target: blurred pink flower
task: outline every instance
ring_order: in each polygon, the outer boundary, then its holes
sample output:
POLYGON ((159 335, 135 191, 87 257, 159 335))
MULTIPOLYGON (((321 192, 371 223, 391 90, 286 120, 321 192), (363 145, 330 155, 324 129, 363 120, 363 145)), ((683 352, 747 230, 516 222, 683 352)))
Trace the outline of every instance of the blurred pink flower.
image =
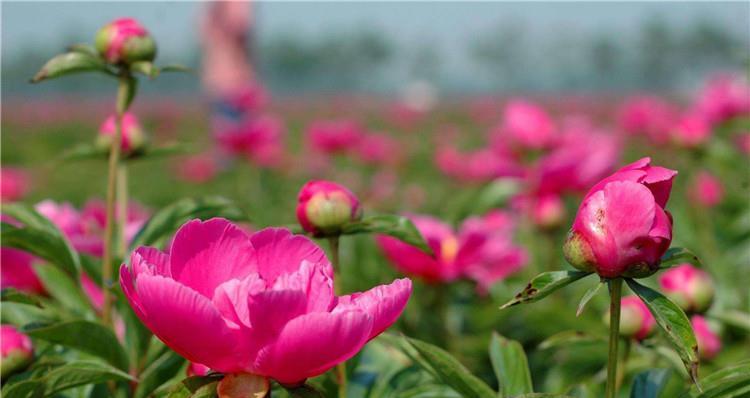
POLYGON ((292 234, 287 230, 268 228, 249 236, 224 219, 213 219, 208 221, 192 220, 178 230, 169 254, 153 248, 141 247, 131 254, 130 266, 122 264, 120 283, 132 308, 145 325, 172 349, 189 360, 223 373, 251 373, 272 378, 284 384, 298 384, 307 378, 319 375, 356 354, 364 344, 388 328, 402 312, 411 293, 411 282, 407 279, 396 280, 392 284, 379 286, 366 292, 337 297, 333 293, 333 270, 323 251, 306 237, 292 234))
POLYGON ((465 153, 461 153, 452 146, 445 146, 438 148, 435 154, 435 163, 439 170, 445 175, 460 181, 467 182, 487 182, 502 177, 517 177, 523 175, 523 168, 512 159, 501 155, 491 149, 481 149, 471 152, 465 153))
POLYGON ((305 132, 306 140, 308 147, 316 151, 328 154, 345 152, 356 149, 363 136, 364 132, 359 124, 351 120, 342 119, 340 120, 323 120, 312 122, 307 128, 305 132))
POLYGON ((179 179, 188 182, 198 184, 209 182, 215 177, 218 172, 218 167, 213 156, 209 154, 199 154, 176 161, 176 174, 179 179))
POLYGON ((239 88, 231 94, 227 95, 226 100, 231 106, 240 111, 260 110, 268 101, 268 94, 264 87, 259 82, 253 82, 251 83, 239 88))
POLYGON ((740 152, 746 156, 750 156, 750 132, 744 132, 736 135, 735 143, 740 152))
MULTIPOLYGON (((123 115, 122 124, 122 129, 121 149, 125 154, 142 149, 146 142, 146 137, 139 121, 133 113, 128 112, 123 115)), ((96 145, 103 149, 109 149, 116 134, 116 117, 112 114, 103 122, 99 129, 99 136, 96 145)))
POLYGON ((566 211, 562 198, 557 193, 551 192, 535 192, 530 194, 524 194, 518 195, 512 199, 511 203, 512 207, 526 214, 531 222, 536 226, 542 229, 553 229, 559 227, 565 219, 566 211))
POLYGON ((517 147, 521 149, 542 149, 547 147, 555 141, 556 128, 548 114, 539 106, 533 103, 521 99, 508 102, 503 111, 503 119, 500 125, 496 128, 492 134, 495 141, 510 141, 512 147, 517 147))
POLYGON ((35 257, 28 253, 17 249, 6 247, 0 248, 0 262, 2 265, 0 268, 0 288, 14 288, 26 292, 34 294, 45 294, 45 289, 32 267, 35 257))
POLYGON ((622 298, 621 305, 620 334, 626 337, 632 337, 639 341, 648 337, 654 330, 656 323, 655 319, 646 305, 642 302, 640 298, 636 296, 627 296, 622 298))
POLYGON ((628 133, 633 135, 642 134, 649 138, 652 142, 659 144, 663 144, 668 141, 670 128, 673 126, 678 114, 676 107, 665 100, 655 96, 644 95, 630 98, 620 107, 618 114, 619 124, 622 129, 628 133))
POLYGON ((717 333, 713 331, 711 327, 704 317, 695 314, 691 319, 691 324, 696 336, 698 347, 698 352, 701 359, 706 360, 713 359, 721 350, 722 345, 720 337, 717 333))
POLYGON ((650 165, 650 158, 644 158, 622 168, 614 174, 604 179, 592 187, 582 201, 564 248, 565 257, 574 267, 588 271, 594 271, 603 277, 640 276, 655 272, 661 257, 671 244, 672 236, 672 220, 665 210, 676 171, 650 165))
POLYGON ((17 201, 24 197, 29 189, 29 178, 25 171, 18 168, 2 167, 0 170, 0 202, 4 203, 17 201))
POLYGON ((728 74, 723 74, 710 79, 699 94, 696 100, 696 109, 712 124, 720 123, 729 119, 742 115, 750 115, 750 85, 747 80, 739 76, 728 74))
POLYGON ((724 194, 724 190, 722 182, 715 176, 708 171, 702 170, 694 178, 689 189, 690 198, 698 205, 709 208, 716 206, 723 200, 724 194))
POLYGON ((28 336, 20 332, 13 325, 2 325, 0 328, 0 358, 1 370, 0 375, 4 380, 17 371, 21 370, 30 364, 34 355, 32 341, 28 336))
POLYGON ((244 121, 238 125, 228 125, 218 124, 216 138, 222 148, 231 154, 244 156, 249 160, 262 167, 278 167, 283 160, 285 153, 284 143, 285 129, 282 121, 274 116, 265 115, 244 121))
POLYGON ((400 161, 401 151, 401 147, 400 143, 390 136, 384 133, 369 133, 362 135, 354 153, 357 159, 366 164, 383 165, 392 165, 396 164, 400 161))
POLYGON ((682 308, 684 311, 701 313, 707 310, 713 301, 715 290, 713 282, 708 273, 687 263, 685 263, 669 269, 659 277, 659 283, 662 290, 668 298, 682 308))
POLYGON ((682 117, 675 125, 671 131, 673 141, 679 146, 689 148, 696 148, 706 143, 710 138, 712 134, 712 129, 710 124, 706 121, 704 117, 696 113, 691 113, 682 117))

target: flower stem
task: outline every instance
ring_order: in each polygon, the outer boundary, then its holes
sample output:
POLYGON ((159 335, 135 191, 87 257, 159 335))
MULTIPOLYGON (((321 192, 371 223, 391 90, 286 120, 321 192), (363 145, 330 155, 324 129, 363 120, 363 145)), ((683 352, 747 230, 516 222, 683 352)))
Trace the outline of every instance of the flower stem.
POLYGON ((117 96, 117 105, 115 123, 115 136, 112 141, 109 154, 107 190, 106 197, 106 223, 104 241, 103 266, 102 274, 103 278, 103 295, 102 320, 105 325, 111 325, 111 317, 112 295, 110 289, 113 282, 113 237, 115 229, 115 208, 118 167, 120 162, 120 150, 122 138, 122 119, 127 106, 122 106, 127 102, 126 98, 130 95, 131 87, 130 89, 131 80, 128 72, 124 71, 120 76, 119 80, 117 96))
POLYGON ((127 247, 127 240, 125 230, 127 222, 128 197, 127 180, 127 168, 125 164, 121 162, 117 171, 117 188, 116 193, 117 211, 118 229, 117 233, 118 239, 118 250, 117 254, 118 258, 125 258, 127 247))
POLYGON ((615 398, 617 395, 617 372, 618 354, 619 332, 621 302, 622 282, 621 278, 609 280, 610 300, 610 323, 609 346, 608 365, 607 369, 606 398, 615 398))
MULTIPOLYGON (((339 248, 339 236, 334 236, 329 238, 329 242, 331 255, 331 261, 334 272, 334 289, 337 295, 340 293, 340 284, 339 279, 340 275, 339 248)), ((347 392, 346 362, 341 362, 336 367, 336 377, 338 385, 338 394, 339 398, 346 398, 347 392)))

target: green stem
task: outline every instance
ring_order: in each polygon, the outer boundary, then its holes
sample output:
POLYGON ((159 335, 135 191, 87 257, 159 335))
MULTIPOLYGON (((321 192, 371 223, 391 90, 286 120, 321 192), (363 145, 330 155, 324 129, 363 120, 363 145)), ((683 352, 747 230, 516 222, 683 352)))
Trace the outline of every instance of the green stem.
POLYGON ((618 368, 616 384, 616 388, 618 391, 621 386, 627 370, 627 365, 631 348, 631 343, 630 339, 626 339, 622 341, 624 342, 623 347, 622 366, 618 368))
POLYGON ((610 322, 609 345, 608 367, 607 368, 606 398, 615 398, 617 395, 617 374, 618 354, 619 332, 621 305, 622 282, 621 278, 609 280, 610 300, 610 322))
POLYGON ((104 287, 103 292, 102 320, 105 325, 111 325, 111 309, 113 297, 110 289, 113 282, 113 237, 115 230, 115 210, 117 174, 120 158, 120 150, 122 138, 122 119, 127 107, 127 98, 130 94, 131 89, 130 85, 131 81, 128 71, 123 71, 120 75, 117 96, 117 109, 115 122, 116 126, 115 136, 112 141, 110 149, 108 165, 108 176, 106 198, 106 223, 104 241, 103 266, 102 274, 104 287))
POLYGON ((117 171, 117 186, 116 195, 117 211, 118 229, 117 233, 118 239, 118 250, 117 254, 118 258, 125 258, 127 247, 127 240, 125 232, 127 221, 128 198, 127 179, 127 169, 125 164, 121 162, 117 171))
MULTIPOLYGON (((339 278, 340 277, 339 236, 334 236, 329 238, 329 242, 331 255, 331 260, 334 272, 334 289, 337 294, 341 293, 339 278)), ((338 385, 338 394, 339 398, 346 398, 347 392, 346 362, 341 362, 336 367, 336 377, 338 385)))

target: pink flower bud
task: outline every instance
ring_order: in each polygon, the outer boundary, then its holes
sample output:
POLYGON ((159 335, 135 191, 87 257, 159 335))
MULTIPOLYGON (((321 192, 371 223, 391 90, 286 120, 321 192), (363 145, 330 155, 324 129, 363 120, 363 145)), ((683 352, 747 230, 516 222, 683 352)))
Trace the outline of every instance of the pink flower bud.
POLYGON ((722 201, 724 194, 723 185, 719 179, 707 171, 701 171, 692 182, 689 192, 690 197, 693 201, 701 206, 709 208, 716 206, 722 201))
POLYGON ((298 203, 296 212, 298 221, 305 231, 315 234, 326 234, 337 233, 346 223, 360 219, 362 214, 358 198, 350 191, 341 185, 329 181, 317 180, 306 183, 301 189, 298 196, 298 203))
POLYGON ((106 25, 98 31, 95 40, 95 45, 98 51, 109 63, 116 64, 122 63, 127 64, 139 61, 151 61, 155 58, 156 52, 156 43, 145 28, 137 21, 132 18, 121 18, 113 21, 106 25))
POLYGON ((566 258, 570 264, 579 269, 596 272, 604 278, 631 277, 645 277, 656 271, 661 257, 671 244, 672 236, 672 224, 671 217, 664 208, 669 198, 673 178, 678 172, 657 166, 650 166, 650 158, 644 158, 627 166, 596 184, 583 199, 563 249, 566 258))
MULTIPOLYGON (((146 138, 142 128, 138 120, 133 114, 128 112, 123 115, 122 124, 122 132, 121 149, 124 154, 128 154, 136 152, 144 148, 146 142, 146 138)), ((116 134, 116 117, 113 115, 108 117, 99 129, 99 136, 96 143, 99 148, 103 150, 108 150, 111 146, 112 141, 116 134)))
POLYGON ((194 362, 190 362, 186 370, 187 377, 198 376, 206 376, 210 372, 210 368, 202 364, 194 362))
POLYGON ((702 316, 695 315, 691 318, 691 322, 698 344, 698 351, 699 355, 702 360, 709 360, 715 357, 721 349, 722 345, 719 335, 713 331, 710 325, 702 316))
MULTIPOLYGON (((654 327, 656 323, 654 318, 644 303, 636 296, 628 296, 621 299, 621 311, 619 332, 622 337, 633 338, 640 341, 648 337, 654 331, 654 327)), ((609 311, 605 316, 605 321, 609 326, 609 311)))
POLYGON ((1 353, 0 368, 0 376, 4 379, 14 372, 24 369, 31 361, 33 357, 33 346, 29 337, 19 332, 14 326, 8 325, 2 325, 0 328, 0 349, 1 353))
POLYGON ((659 283, 662 290, 668 298, 682 308, 684 311, 701 313, 707 310, 713 301, 715 290, 713 282, 709 274, 704 271, 686 263, 670 269, 663 273, 659 278, 659 283))

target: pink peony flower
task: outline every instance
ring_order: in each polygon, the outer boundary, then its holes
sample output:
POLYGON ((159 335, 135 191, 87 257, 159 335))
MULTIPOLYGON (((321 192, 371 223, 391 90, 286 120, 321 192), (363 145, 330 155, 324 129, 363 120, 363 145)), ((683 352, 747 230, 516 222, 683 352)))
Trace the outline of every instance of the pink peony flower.
MULTIPOLYGON (((142 150, 146 143, 146 137, 140 123, 133 113, 128 112, 123 115, 122 124, 122 129, 121 151, 126 154, 142 150)), ((116 117, 112 114, 104 121, 99 130, 99 136, 97 140, 97 146, 103 150, 107 150, 111 147, 112 141, 116 134, 116 117)))
POLYGON ((696 102, 696 108, 710 123, 714 124, 722 122, 741 115, 750 115, 750 85, 744 78, 728 74, 724 74, 715 77, 708 81, 706 85, 698 95, 696 102))
POLYGON ((364 133, 358 123, 348 120, 332 120, 328 121, 316 121, 309 125, 305 133, 308 147, 319 152, 328 154, 345 152, 356 149, 364 133))
POLYGON ((0 268, 0 288, 14 288, 26 292, 34 294, 41 294, 45 293, 45 289, 32 267, 35 257, 28 253, 17 249, 6 247, 0 248, 0 262, 2 265, 0 268))
MULTIPOLYGON (((653 316, 646 305, 636 296, 627 296, 622 298, 621 302, 620 335, 638 340, 643 340, 653 333, 656 322, 653 316)), ((609 314, 607 314, 605 320, 609 322, 609 314)))
POLYGON ((464 182, 487 182, 502 177, 520 177, 524 172, 520 165, 514 159, 502 155, 491 149, 481 149, 466 153, 461 153, 452 146, 447 145, 438 149, 435 154, 435 163, 440 171, 445 175, 464 182))
POLYGON ((672 234, 671 216, 664 209, 669 198, 673 178, 678 172, 657 166, 650 166, 650 158, 643 158, 621 169, 592 187, 582 201, 564 248, 565 258, 575 267, 583 270, 594 271, 604 278, 615 278, 623 276, 642 277, 655 272, 662 256, 671 244, 672 234))
POLYGON ((298 221, 305 231, 315 234, 330 234, 337 233, 344 224, 361 218, 362 212, 358 198, 349 190, 343 186, 333 182, 321 180, 314 180, 306 183, 299 192, 296 213, 298 221))
POLYGON ((669 132, 677 117, 677 110, 675 106, 664 100, 655 96, 637 96, 627 100, 620 108, 618 117, 620 127, 628 133, 632 135, 642 134, 646 136, 653 142, 659 144, 667 143, 669 132))
POLYGON ((355 154, 358 160, 366 164, 383 165, 390 165, 397 164, 400 159, 400 152, 401 150, 399 142, 388 135, 383 133, 377 134, 372 133, 368 134, 364 134, 356 147, 355 154))
POLYGON ((685 116, 678 121, 671 131, 673 141, 679 146, 687 148, 695 148, 704 144, 710 139, 712 132, 711 126, 703 116, 693 113, 685 116))
POLYGON ((713 331, 711 327, 704 317, 695 314, 691 319, 691 324, 696 336, 698 347, 698 351, 699 355, 702 360, 709 360, 714 358, 718 354, 721 349, 722 345, 719 335, 713 331))
POLYGON ((524 149, 540 149, 545 148, 552 144, 555 138, 555 127, 549 115, 538 105, 522 100, 512 100, 504 107, 502 124, 493 132, 497 140, 500 136, 511 141, 511 145, 517 147, 524 149))
POLYGON ((216 138, 222 148, 231 154, 244 156, 250 161, 262 167, 276 167, 282 162, 285 150, 284 146, 285 128, 282 120, 270 115, 266 115, 249 119, 238 125, 226 125, 218 124, 216 138))
POLYGON ((701 313, 707 310, 713 301, 715 291, 713 282, 708 273, 687 263, 685 263, 664 272, 659 278, 659 283, 662 290, 668 298, 682 308, 684 311, 701 313))
POLYGON ((32 342, 29 337, 24 334, 19 332, 14 326, 8 325, 2 325, 0 328, 0 376, 4 379, 13 373, 26 367, 31 361, 34 355, 32 342))
POLYGON ((218 166, 214 158, 209 154, 199 154, 179 160, 176 164, 176 174, 179 179, 188 182, 196 184, 200 184, 212 181, 218 172, 218 166))
POLYGON ((724 194, 724 190, 723 185, 719 179, 707 171, 700 171, 693 180, 689 191, 690 197, 693 201, 701 206, 709 208, 716 206, 723 200, 724 194))
POLYGON ((132 18, 120 18, 111 22, 100 29, 95 38, 95 45, 99 53, 110 63, 129 63, 139 61, 152 61, 156 54, 156 45, 146 29, 136 20, 132 18))
POLYGON ((169 253, 142 246, 131 254, 130 266, 122 264, 120 283, 131 306, 144 324, 168 346, 189 360, 223 373, 250 373, 272 378, 284 384, 296 384, 322 373, 355 355, 365 343, 388 328, 402 312, 411 293, 411 283, 407 278, 363 292, 336 298, 333 291, 333 270, 323 251, 306 237, 293 235, 286 229, 268 228, 249 236, 226 220, 217 218, 204 222, 193 219, 178 230, 169 253))
POLYGON ((29 189, 29 178, 27 174, 20 169, 16 168, 2 167, 0 170, 0 202, 4 203, 17 201, 24 197, 29 189))
POLYGON ((415 215, 409 216, 434 253, 434 258, 414 247, 389 236, 377 236, 377 241, 385 256, 403 273, 420 277, 429 283, 449 282, 465 276, 475 280, 480 291, 485 291, 494 283, 517 271, 526 263, 526 255, 523 250, 513 245, 511 236, 512 224, 507 214, 500 212, 491 212, 487 216, 468 219, 457 233, 449 226, 434 217, 415 215))

